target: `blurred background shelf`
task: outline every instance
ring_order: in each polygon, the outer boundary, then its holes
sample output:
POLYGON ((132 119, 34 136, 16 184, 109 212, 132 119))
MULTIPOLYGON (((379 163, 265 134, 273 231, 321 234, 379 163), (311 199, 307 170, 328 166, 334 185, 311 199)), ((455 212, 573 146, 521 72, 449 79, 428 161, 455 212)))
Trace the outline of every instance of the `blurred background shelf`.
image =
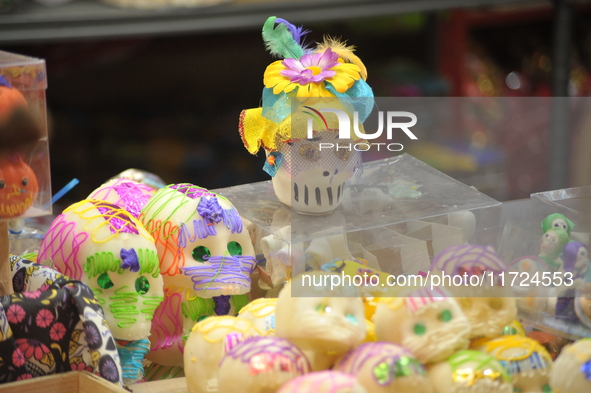
POLYGON ((20 5, 15 13, 3 15, 0 19, 0 43, 27 43, 32 42, 131 37, 149 35, 192 34, 206 32, 222 32, 253 28, 259 28, 262 20, 273 14, 279 14, 284 18, 298 24, 312 22, 399 14, 415 12, 437 11, 461 7, 477 8, 494 6, 551 4, 550 0, 331 0, 303 1, 238 0, 217 5, 149 10, 121 8, 90 0, 79 0, 51 7, 31 2, 20 5))

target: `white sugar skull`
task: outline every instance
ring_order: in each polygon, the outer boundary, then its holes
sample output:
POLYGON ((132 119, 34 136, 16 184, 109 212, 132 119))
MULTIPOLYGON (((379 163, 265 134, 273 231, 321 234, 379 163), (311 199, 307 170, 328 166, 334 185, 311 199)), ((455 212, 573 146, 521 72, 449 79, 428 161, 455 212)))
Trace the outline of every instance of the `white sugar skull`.
POLYGON ((367 330, 363 301, 352 288, 342 287, 331 288, 330 277, 339 275, 316 272, 310 272, 294 277, 279 294, 275 312, 275 335, 289 340, 304 350, 311 362, 314 371, 325 369, 331 366, 338 357, 361 343, 366 336, 367 330), (323 279, 328 276, 327 282, 323 279))
POLYGON ((551 392, 549 384, 549 377, 552 365, 552 357, 543 346, 532 338, 515 335, 511 336, 505 336, 486 341, 474 348, 491 355, 497 359, 505 368, 512 379, 513 385, 516 391, 527 393, 551 392))
POLYGON ((260 298, 254 300, 242 308, 239 313, 238 318, 250 321, 254 326, 262 332, 262 335, 274 335, 275 327, 275 313, 277 302, 277 298, 260 298))
MULTIPOLYGON (((347 117, 351 135, 354 135, 353 120, 339 100, 326 98, 297 108, 278 125, 261 117, 260 111, 254 110, 243 111, 240 124, 241 133, 245 147, 254 154, 260 146, 265 148, 267 159, 263 168, 272 178, 273 187, 276 195, 281 202, 302 214, 327 214, 335 210, 342 201, 346 181, 362 169, 361 151, 364 147, 356 149, 356 142, 361 141, 354 138, 339 138, 340 122, 337 114, 324 110, 336 110, 347 117)), ((357 125, 360 134, 364 132, 362 125, 357 125)))
POLYGON ((53 261, 57 270, 73 279, 81 280, 91 288, 104 309, 106 320, 115 339, 128 341, 144 339, 148 336, 155 310, 163 299, 163 283, 160 272, 156 250, 153 239, 139 222, 125 210, 108 202, 97 200, 84 200, 69 207, 53 221, 40 247, 38 261, 53 261))
POLYGON ((153 346, 149 358, 160 364, 183 367, 182 354, 183 340, 196 322, 207 316, 234 314, 248 301, 246 293, 250 291, 251 275, 256 264, 253 247, 248 231, 243 226, 241 218, 235 208, 226 198, 191 184, 175 184, 160 189, 149 201, 139 217, 155 240, 165 287, 165 301, 157 310, 151 338, 153 346))
POLYGON ((512 322, 517 317, 517 308, 515 299, 510 297, 460 297, 456 299, 468 320, 471 327, 470 338, 485 337, 497 337, 504 327, 512 322))
POLYGON ((192 393, 203 393, 217 391, 218 379, 218 366, 224 354, 224 341, 228 335, 241 335, 240 340, 256 336, 261 336, 262 332, 249 321, 231 316, 213 316, 195 324, 187 340, 184 352, 184 368, 187 384, 187 392, 192 393))
POLYGON ((108 181, 92 192, 87 199, 95 199, 107 201, 123 208, 133 215, 135 218, 139 218, 140 213, 142 209, 147 203, 150 198, 156 191, 149 186, 132 180, 124 179, 113 179, 108 181))
POLYGON ((442 361, 458 350, 466 349, 469 343, 470 327, 467 319, 457 302, 441 289, 436 287, 432 292, 429 288, 413 290, 403 298, 383 298, 379 301, 374 315, 375 333, 377 340, 399 344, 411 351, 421 363, 429 363, 442 361))
POLYGON ((474 350, 464 350, 456 353, 447 359, 429 368, 429 377, 432 383, 434 393, 509 393, 513 392, 513 387, 511 379, 500 362, 496 360, 493 356, 474 350))
POLYGON ((395 344, 382 342, 362 344, 342 357, 334 366, 333 370, 340 371, 354 376, 370 393, 394 393, 398 392, 431 393, 432 389, 425 367, 407 350, 395 344))
POLYGON ((591 391, 591 339, 584 338, 564 347, 554 363, 550 377, 550 385, 555 393, 581 393, 591 391))

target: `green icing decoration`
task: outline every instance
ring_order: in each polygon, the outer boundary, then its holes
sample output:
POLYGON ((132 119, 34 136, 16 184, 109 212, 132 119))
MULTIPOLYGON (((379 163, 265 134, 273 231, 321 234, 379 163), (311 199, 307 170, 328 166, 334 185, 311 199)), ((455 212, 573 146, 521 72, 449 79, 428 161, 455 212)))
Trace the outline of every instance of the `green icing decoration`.
POLYGON ((238 255, 242 255, 242 247, 238 242, 232 241, 233 242, 229 242, 227 248, 230 255, 234 256, 238 255))
POLYGON ((373 372, 378 384, 383 386, 388 384, 390 381, 390 367, 387 361, 381 363, 374 367, 373 372))
POLYGON ((250 302, 250 300, 246 294, 241 294, 243 295, 232 295, 231 298, 231 302, 235 309, 235 312, 237 316, 239 312, 239 311, 250 302))
POLYGON ((107 289, 111 288, 115 285, 114 284, 107 273, 105 272, 100 275, 97 280, 99 287, 103 289, 107 289))
POLYGON ((445 310, 441 312, 438 319, 444 322, 449 322, 452 318, 453 316, 451 311, 449 310, 445 310))
POLYGON ((425 325, 421 323, 418 323, 414 325, 413 330, 415 334, 420 336, 425 334, 427 329, 426 329, 425 325))
POLYGON ((408 376, 419 373, 419 374, 423 375, 425 374, 424 369, 420 362, 417 360, 407 356, 402 356, 398 359, 397 359, 393 366, 394 368, 394 375, 396 379, 401 377, 408 376))
POLYGON ((198 246, 193 249, 192 254, 193 259, 198 262, 203 262, 211 256, 210 250, 207 247, 203 246, 198 246))
POLYGON ((150 284, 148 280, 145 276, 141 276, 135 280, 135 285, 136 293, 137 291, 140 295, 144 295, 149 292, 150 286, 150 284))
POLYGON ((184 316, 194 321, 198 321, 198 319, 204 316, 209 316, 214 315, 214 302, 212 298, 207 299, 198 297, 193 298, 195 299, 189 299, 181 304, 181 311, 184 316))

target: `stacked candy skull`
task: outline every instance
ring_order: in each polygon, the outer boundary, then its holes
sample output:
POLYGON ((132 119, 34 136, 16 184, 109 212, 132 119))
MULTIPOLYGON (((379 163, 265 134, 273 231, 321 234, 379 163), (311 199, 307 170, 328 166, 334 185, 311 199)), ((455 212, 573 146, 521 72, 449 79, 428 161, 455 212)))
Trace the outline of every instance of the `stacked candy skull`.
POLYGON ((40 247, 38 261, 53 261, 57 270, 70 277, 85 282, 92 290, 104 309, 106 321, 119 345, 124 381, 131 382, 140 378, 143 374, 142 361, 149 348, 148 338, 154 312, 163 300, 163 284, 154 240, 137 220, 125 210, 108 202, 97 200, 84 200, 69 207, 53 221, 40 247))
POLYGON ((212 315, 236 314, 248 300, 246 293, 250 291, 251 274, 256 264, 254 251, 248 231, 244 228, 238 212, 226 198, 191 184, 175 184, 159 189, 142 211, 140 218, 155 240, 165 287, 165 300, 156 312, 151 339, 153 344, 149 358, 158 364, 183 367, 183 340, 190 332, 194 324, 203 318, 212 315))

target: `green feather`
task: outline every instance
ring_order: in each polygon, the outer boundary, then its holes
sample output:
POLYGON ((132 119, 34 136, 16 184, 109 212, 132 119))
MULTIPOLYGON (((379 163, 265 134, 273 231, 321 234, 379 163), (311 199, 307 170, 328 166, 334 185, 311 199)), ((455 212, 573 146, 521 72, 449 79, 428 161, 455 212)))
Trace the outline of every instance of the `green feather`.
POLYGON ((279 57, 299 59, 303 54, 303 49, 294 39, 291 33, 286 25, 282 23, 275 26, 276 17, 274 16, 268 18, 263 27, 262 32, 262 37, 268 51, 272 54, 279 57))

